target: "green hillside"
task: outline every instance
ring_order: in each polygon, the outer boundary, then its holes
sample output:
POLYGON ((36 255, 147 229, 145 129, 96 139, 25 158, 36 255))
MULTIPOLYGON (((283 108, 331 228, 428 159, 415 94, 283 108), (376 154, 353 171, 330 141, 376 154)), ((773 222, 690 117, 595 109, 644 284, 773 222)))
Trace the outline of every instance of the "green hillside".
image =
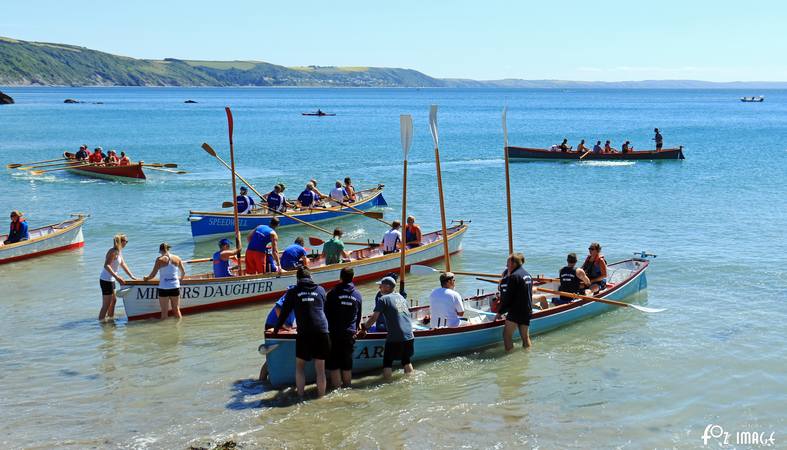
POLYGON ((0 85, 125 86, 310 86, 385 87, 427 87, 444 86, 443 82, 413 70, 392 68, 356 67, 331 67, 311 66, 291 68, 258 61, 194 61, 173 59, 151 60, 129 58, 71 45, 22 41, 0 37, 0 85))

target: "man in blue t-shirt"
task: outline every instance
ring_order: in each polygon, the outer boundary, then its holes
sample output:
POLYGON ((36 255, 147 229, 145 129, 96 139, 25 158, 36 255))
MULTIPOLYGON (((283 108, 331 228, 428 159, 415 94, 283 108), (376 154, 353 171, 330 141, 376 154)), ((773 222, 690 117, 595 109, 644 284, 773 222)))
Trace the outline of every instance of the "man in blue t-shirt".
POLYGON ((297 200, 299 207, 304 209, 306 208, 319 206, 318 203, 320 202, 321 196, 317 193, 315 188, 311 181, 306 186, 305 190, 300 194, 297 200))
POLYGON ((394 292, 397 283, 392 277, 384 277, 378 284, 382 295, 375 305, 374 312, 361 326, 360 336, 363 336, 381 314, 385 317, 387 329, 386 341, 383 356, 383 373, 385 380, 390 380, 392 373, 393 361, 397 360, 401 361, 405 374, 409 375, 413 370, 411 359, 414 353, 414 337, 409 309, 406 299, 398 293, 394 292))
POLYGON ((307 251, 304 247, 304 238, 299 236, 295 240, 293 244, 285 248, 281 255, 280 262, 281 262, 282 270, 294 270, 301 266, 308 267, 307 251))

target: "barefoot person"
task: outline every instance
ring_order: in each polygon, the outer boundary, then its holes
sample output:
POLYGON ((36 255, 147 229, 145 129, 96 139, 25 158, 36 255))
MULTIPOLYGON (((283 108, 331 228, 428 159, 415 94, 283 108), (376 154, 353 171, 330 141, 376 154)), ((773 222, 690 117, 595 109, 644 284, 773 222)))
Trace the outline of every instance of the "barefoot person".
POLYGON ((167 318, 170 306, 175 316, 179 319, 182 317, 179 306, 180 284, 185 275, 185 270, 181 258, 170 253, 171 246, 166 242, 161 244, 159 249, 160 255, 157 259, 150 274, 143 279, 146 281, 152 279, 158 271, 159 277, 158 294, 162 320, 167 318))
POLYGON ((352 267, 344 267, 340 273, 340 283, 328 292, 325 305, 325 313, 328 320, 331 344, 331 350, 330 355, 326 361, 326 369, 329 373, 331 384, 334 388, 351 386, 353 359, 353 353, 355 341, 354 336, 360 329, 360 324, 362 317, 362 295, 353 285, 354 271, 352 267))
POLYGON ((314 360, 314 366, 316 374, 316 382, 319 398, 326 393, 326 384, 325 361, 330 355, 331 346, 328 323, 324 310, 326 294, 324 289, 313 281, 309 269, 301 266, 297 271, 297 285, 288 290, 274 331, 275 334, 283 327, 290 312, 294 310, 297 323, 295 376, 297 392, 300 397, 304 397, 305 385, 305 367, 307 362, 314 360))
POLYGON ((500 282, 500 291, 501 303, 495 320, 500 319, 504 313, 507 313, 503 333, 504 345, 507 352, 514 350, 513 335, 518 329, 522 340, 523 348, 529 348, 531 344, 529 333, 529 327, 532 314, 532 276, 522 267, 526 260, 522 253, 512 253, 507 260, 507 267, 500 282))
POLYGON ((105 257, 105 262, 100 275, 100 284, 102 295, 102 304, 98 318, 99 322, 108 319, 113 320, 116 301, 114 280, 116 280, 122 285, 126 281, 118 274, 121 267, 132 280, 138 279, 132 273, 126 264, 122 256, 122 250, 127 244, 128 240, 126 234, 116 234, 113 239, 113 247, 108 250, 105 257))

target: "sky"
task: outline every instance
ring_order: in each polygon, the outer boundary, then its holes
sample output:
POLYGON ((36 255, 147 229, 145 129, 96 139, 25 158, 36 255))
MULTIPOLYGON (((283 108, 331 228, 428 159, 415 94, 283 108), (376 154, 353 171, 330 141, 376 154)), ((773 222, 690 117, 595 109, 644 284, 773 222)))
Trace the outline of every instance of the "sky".
POLYGON ((119 2, 90 0, 38 1, 1 0, 0 36, 26 40, 74 44, 119 55, 150 59, 257 60, 283 65, 367 66, 411 68, 439 78, 501 79, 505 78, 610 81, 665 79, 692 79, 714 81, 787 81, 787 3, 768 0, 730 1, 661 0, 652 2, 607 0, 563 1, 510 1, 488 0, 466 1, 394 0, 384 1, 300 0, 287 2, 263 0, 188 1, 174 0, 119 2))

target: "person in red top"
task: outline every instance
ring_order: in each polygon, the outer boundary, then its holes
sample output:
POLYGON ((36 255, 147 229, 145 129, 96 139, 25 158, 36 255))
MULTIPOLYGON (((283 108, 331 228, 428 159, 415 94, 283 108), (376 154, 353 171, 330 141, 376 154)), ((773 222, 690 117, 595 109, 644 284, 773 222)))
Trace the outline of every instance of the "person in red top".
POLYGON ((126 156, 125 152, 121 151, 120 155, 119 164, 121 166, 126 166, 130 165, 130 159, 126 156))
POLYGON ((97 147, 87 160, 91 163, 95 163, 96 164, 103 163, 104 155, 103 155, 101 147, 97 147))
POLYGON ((114 166, 119 165, 120 160, 119 159, 117 155, 115 150, 109 150, 108 154, 105 160, 105 163, 110 166, 114 166))
POLYGON ((408 247, 419 247, 422 243, 422 234, 420 226, 415 223, 415 217, 411 215, 407 217, 407 222, 405 228, 405 241, 408 247))

